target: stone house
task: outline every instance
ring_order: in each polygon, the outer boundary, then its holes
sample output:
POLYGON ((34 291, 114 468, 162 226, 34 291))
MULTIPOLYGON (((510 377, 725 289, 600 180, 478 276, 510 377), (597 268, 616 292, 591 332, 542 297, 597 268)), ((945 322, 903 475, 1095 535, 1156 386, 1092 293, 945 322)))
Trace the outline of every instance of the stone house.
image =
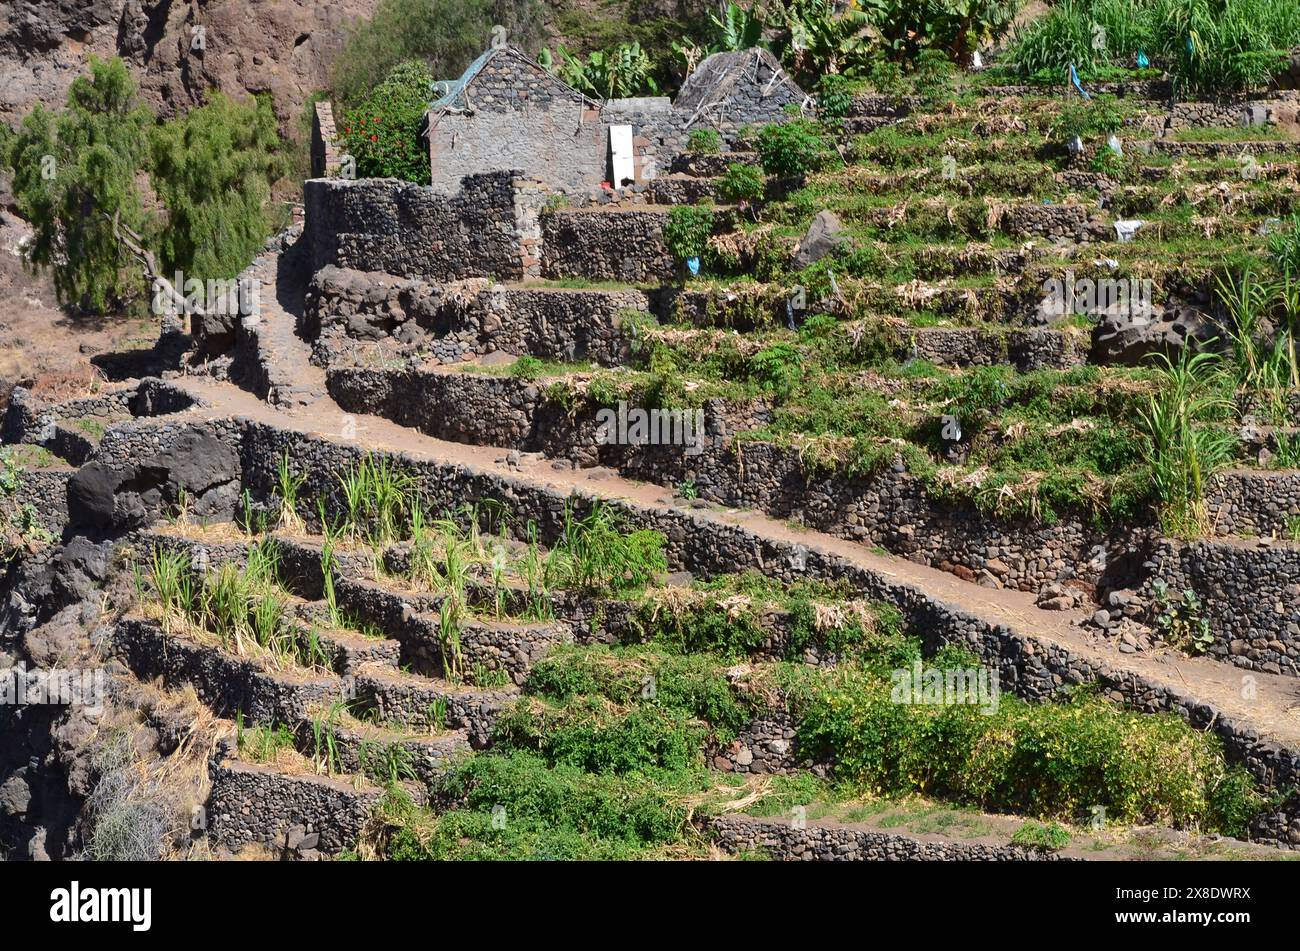
POLYGON ((603 181, 606 173, 606 136, 599 118, 601 103, 568 86, 515 48, 490 49, 472 63, 458 80, 443 85, 442 94, 430 107, 426 125, 433 187, 455 191, 465 176, 512 168, 540 178, 559 190, 583 188, 603 181))
POLYGON ((454 82, 441 84, 440 96, 430 107, 426 128, 434 188, 454 191, 465 176, 512 168, 562 191, 587 190, 606 181, 618 185, 647 181, 666 171, 695 128, 716 128, 728 143, 743 126, 783 120, 790 106, 802 109, 812 102, 766 49, 717 53, 705 59, 690 76, 675 101, 662 97, 596 101, 563 82, 521 52, 509 47, 486 51, 454 82))

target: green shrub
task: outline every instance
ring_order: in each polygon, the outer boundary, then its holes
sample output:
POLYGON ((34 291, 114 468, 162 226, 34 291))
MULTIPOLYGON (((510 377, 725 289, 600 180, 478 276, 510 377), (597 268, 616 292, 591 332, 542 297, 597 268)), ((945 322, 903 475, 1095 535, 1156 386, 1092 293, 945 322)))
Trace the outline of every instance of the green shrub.
POLYGON ((685 205, 678 205, 673 207, 664 226, 664 240, 670 252, 677 259, 682 261, 703 256, 714 225, 714 209, 708 205, 695 206, 685 205))
POLYGON ((954 63, 942 50, 931 47, 921 51, 916 58, 912 78, 913 85, 916 93, 932 103, 951 97, 955 73, 954 63))
POLYGON ((722 140, 719 132, 715 129, 701 128, 692 131, 688 137, 687 152, 694 154, 719 154, 722 149, 722 140))
POLYGON ((38 104, 23 120, 8 147, 8 165, 14 169, 12 188, 20 214, 32 224, 35 232, 29 253, 32 263, 51 268, 59 301, 88 312, 101 313, 137 298, 145 288, 142 273, 114 230, 112 219, 144 236, 150 228, 136 177, 147 164, 152 113, 136 101, 137 88, 122 59, 103 61, 91 56, 89 76, 78 76, 68 89, 66 109, 55 116, 38 104))
POLYGON ((798 742, 805 753, 833 758, 837 778, 875 794, 918 790, 973 805, 1049 819, 1072 820, 1088 816, 1094 806, 1103 806, 1109 820, 1124 823, 1152 822, 1225 829, 1239 828, 1241 817, 1259 809, 1260 799, 1250 783, 1225 766, 1220 742, 1172 714, 1153 715, 1121 711, 1103 700, 1083 696, 1067 703, 1031 705, 1004 695, 991 716, 974 705, 926 705, 893 702, 890 683, 845 668, 804 681, 798 742))
POLYGON ((550 766, 534 754, 516 752, 503 755, 478 755, 450 771, 432 790, 438 801, 447 805, 436 814, 416 807, 405 794, 393 791, 378 811, 388 828, 383 838, 383 854, 395 860, 606 860, 631 858, 681 843, 693 835, 683 794, 708 788, 696 774, 672 775, 654 779, 643 776, 592 775, 570 766, 550 766))
POLYGON ((1067 847, 1070 842, 1070 836, 1067 830, 1058 823, 1049 823, 1045 824, 1033 821, 1027 821, 1012 836, 1011 843, 1022 847, 1054 852, 1067 847))
POLYGON ((430 98, 430 84, 434 77, 424 62, 410 61, 398 65, 360 104, 343 115, 339 131, 344 150, 356 159, 357 176, 368 178, 389 177, 426 184, 430 178, 429 154, 418 136, 430 98))
POLYGON ((787 122, 768 124, 762 129, 757 138, 756 145, 760 154, 764 170, 769 174, 780 176, 797 176, 820 170, 827 162, 828 144, 820 127, 815 121, 804 119, 795 119, 787 122))
POLYGON ((841 120, 846 117, 853 101, 852 91, 854 83, 846 77, 838 74, 828 74, 823 76, 818 86, 818 99, 819 113, 822 118, 832 120, 841 120))
POLYGON ((1053 124, 1053 131, 1063 139, 1068 140, 1076 136, 1085 139, 1117 133, 1123 126, 1124 113, 1112 96, 1099 96, 1087 102, 1072 101, 1061 109, 1053 124))
POLYGON ((765 195, 766 183, 762 170, 752 165, 741 163, 731 163, 724 174, 718 179, 717 186, 718 195, 724 202, 736 204, 759 202, 765 195))

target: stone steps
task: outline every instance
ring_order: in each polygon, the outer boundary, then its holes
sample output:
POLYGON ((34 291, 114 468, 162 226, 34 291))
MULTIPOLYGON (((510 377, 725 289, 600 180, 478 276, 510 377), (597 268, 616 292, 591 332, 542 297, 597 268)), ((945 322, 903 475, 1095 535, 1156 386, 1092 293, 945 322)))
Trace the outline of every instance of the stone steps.
POLYGON ((308 774, 290 776, 270 766, 225 759, 210 766, 211 788, 205 811, 208 835, 217 844, 234 852, 254 844, 283 850, 284 856, 311 859, 353 847, 384 791, 367 783, 358 788, 356 781, 308 774))
POLYGON ((427 787, 443 775, 456 760, 470 754, 471 750, 467 736, 461 731, 427 731, 419 734, 387 728, 330 710, 320 710, 298 725, 294 735, 297 750, 329 775, 363 775, 384 786, 391 782, 417 782, 427 787))

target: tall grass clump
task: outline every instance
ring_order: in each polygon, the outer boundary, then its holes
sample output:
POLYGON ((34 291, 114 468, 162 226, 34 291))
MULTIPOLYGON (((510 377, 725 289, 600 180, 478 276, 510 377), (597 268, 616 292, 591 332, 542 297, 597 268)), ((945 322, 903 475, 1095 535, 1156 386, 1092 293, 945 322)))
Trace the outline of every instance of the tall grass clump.
POLYGON ((160 619, 165 628, 211 634, 223 647, 242 656, 265 657, 275 664, 311 666, 322 662, 319 644, 296 624, 289 610, 289 596, 279 584, 279 550, 272 538, 250 546, 244 567, 229 562, 203 574, 194 569, 185 553, 153 552, 148 577, 137 567, 136 582, 143 608, 160 619))
POLYGON ((562 535, 549 553, 546 565, 547 582, 551 586, 620 593, 641 591, 652 582, 656 575, 667 570, 667 561, 663 549, 666 540, 661 533, 650 530, 625 531, 622 519, 607 505, 596 501, 588 515, 578 518, 571 503, 566 505, 562 535))
POLYGON ((1142 450, 1151 470, 1161 508, 1160 515, 1163 528, 1172 535, 1200 535, 1209 529, 1205 492, 1210 477, 1231 461, 1235 445, 1234 435, 1221 424, 1234 407, 1220 385, 1218 356, 1209 352, 1193 353, 1187 348, 1176 359, 1159 353, 1153 357, 1159 379, 1157 391, 1149 396, 1147 406, 1138 413, 1146 439, 1142 450))
POLYGON ((1106 76, 1106 71, 1133 65, 1139 52, 1170 69, 1181 92, 1219 94, 1246 92, 1266 87, 1285 64, 1291 49, 1300 44, 1300 6, 1288 0, 1065 0, 1016 30, 1008 58, 1022 74, 1041 80, 1065 82, 1065 72, 1072 64, 1084 74, 1106 76))

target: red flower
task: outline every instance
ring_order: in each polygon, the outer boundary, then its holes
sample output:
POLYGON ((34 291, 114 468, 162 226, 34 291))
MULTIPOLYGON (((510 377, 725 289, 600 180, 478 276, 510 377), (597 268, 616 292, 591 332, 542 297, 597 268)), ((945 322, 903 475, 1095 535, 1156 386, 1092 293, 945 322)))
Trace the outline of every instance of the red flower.
POLYGON ((373 134, 370 137, 371 141, 377 141, 377 135, 373 134))
POLYGON ((377 116, 372 120, 376 123, 380 123, 381 120, 379 116, 377 116))

